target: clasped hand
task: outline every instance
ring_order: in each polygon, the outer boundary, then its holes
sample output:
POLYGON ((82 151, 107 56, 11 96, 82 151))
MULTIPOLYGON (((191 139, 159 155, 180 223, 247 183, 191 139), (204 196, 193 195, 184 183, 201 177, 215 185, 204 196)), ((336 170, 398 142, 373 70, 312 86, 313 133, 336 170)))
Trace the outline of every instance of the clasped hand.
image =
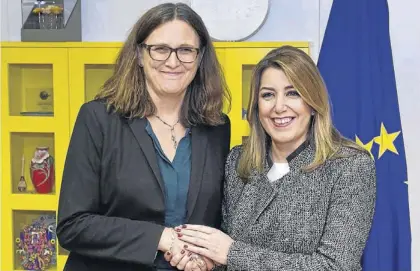
POLYGON ((221 231, 210 227, 199 225, 192 225, 188 224, 175 228, 176 233, 179 240, 184 242, 182 249, 175 253, 175 251, 171 254, 165 254, 165 259, 170 262, 172 266, 176 266, 179 270, 211 270, 215 264, 221 264, 226 265, 227 261, 227 257, 230 247, 234 240, 221 231), (196 258, 195 254, 199 255, 203 258, 196 258), (205 269, 203 263, 207 263, 205 269))
POLYGON ((211 270, 214 266, 213 262, 185 249, 189 246, 186 243, 178 239, 175 239, 172 246, 171 250, 166 252, 164 255, 165 260, 169 262, 171 266, 175 267, 179 270, 194 271, 204 271, 211 270))

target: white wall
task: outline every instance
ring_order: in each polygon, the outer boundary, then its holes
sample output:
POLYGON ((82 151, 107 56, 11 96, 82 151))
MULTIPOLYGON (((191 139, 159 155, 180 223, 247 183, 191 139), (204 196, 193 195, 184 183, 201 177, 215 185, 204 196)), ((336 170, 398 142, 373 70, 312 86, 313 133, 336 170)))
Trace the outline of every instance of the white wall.
MULTIPOLYGON (((420 0, 388 0, 390 11, 390 28, 400 108, 408 167, 410 205, 411 209, 411 223, 413 244, 412 249, 412 271, 420 270, 420 217, 419 209, 420 207, 420 175, 420 119, 419 115, 420 101, 420 37, 418 29, 420 22, 420 0)), ((269 13, 264 25, 248 40, 257 41, 303 40, 301 41, 311 41, 312 57, 317 60, 320 47, 333 0, 271 0, 269 13)), ((133 0, 103 0, 97 1, 82 1, 83 41, 123 41, 131 26, 141 13, 156 3, 164 0, 145 1, 133 0), (113 20, 109 19, 112 14, 113 20)), ((20 41, 21 20, 19 0, 1 0, 0 11, 1 21, 1 41, 20 41)))
POLYGON ((316 61, 318 57, 320 40, 319 29, 319 16, 320 12, 318 0, 314 0, 310 1, 306 0, 271 0, 269 12, 266 20, 263 26, 252 36, 247 40, 252 41, 277 41, 281 40, 296 41, 310 41, 311 45, 311 54, 315 61, 316 61))
POLYGON ((412 239, 412 271, 420 270, 420 166, 420 116, 419 112, 420 106, 420 38, 419 31, 420 19, 419 15, 420 7, 420 1, 416 0, 388 0, 390 11, 390 27, 394 64, 398 93, 401 117, 403 129, 408 170, 408 177, 412 239))
POLYGON ((82 1, 82 37, 83 41, 121 41, 126 38, 132 26, 145 11, 160 3, 167 2, 179 2, 190 3, 189 0, 168 1, 162 0, 149 0, 145 1, 131 0, 120 0, 116 1, 112 0, 106 0, 94 1, 90 0, 88 1, 82 1), (111 16, 118 19, 110 20, 111 16))
POLYGON ((22 19, 20 7, 20 0, 1 0, 0 4, 1 10, 0 16, 1 28, 0 27, 1 35, 0 34, 1 41, 20 41, 20 30, 22 23, 22 19))

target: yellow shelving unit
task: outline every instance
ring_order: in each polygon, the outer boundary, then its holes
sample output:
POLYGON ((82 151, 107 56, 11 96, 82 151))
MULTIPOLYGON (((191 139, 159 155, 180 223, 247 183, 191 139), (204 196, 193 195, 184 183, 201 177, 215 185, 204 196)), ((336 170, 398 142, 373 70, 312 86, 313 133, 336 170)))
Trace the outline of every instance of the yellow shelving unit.
MULTIPOLYGON (((53 43, 7 42, 1 44, 2 63, 1 84, 2 89, 1 98, 1 141, 2 145, 1 162, 1 216, 2 220, 1 241, 1 270, 24 270, 20 258, 22 251, 17 251, 17 245, 21 238, 20 233, 25 227, 41 216, 56 217, 56 212, 65 157, 72 129, 80 107, 83 103, 92 99, 106 79, 112 74, 114 62, 123 43, 75 43, 71 42, 53 43), (29 166, 35 150, 39 146, 48 147, 50 155, 54 157, 55 181, 51 193, 45 194, 36 193, 31 180, 29 166), (27 185, 26 192, 20 192, 18 188, 22 167, 22 156, 24 160, 24 175, 27 185)), ((249 87, 253 66, 270 50, 286 44, 300 48, 309 54, 309 42, 215 42, 216 52, 224 71, 229 88, 232 94, 232 106, 229 114, 232 126, 231 146, 241 144, 243 137, 247 135, 249 130, 244 114, 249 98, 249 87)), ((48 266, 47 270, 63 270, 68 253, 57 244, 57 240, 52 238, 54 247, 55 263, 48 266)))
MULTIPOLYGON (((59 179, 62 174, 67 145, 69 140, 69 103, 68 60, 66 48, 46 47, 20 47, 19 44, 13 44, 17 46, 2 46, 1 50, 2 58, 2 91, 1 95, 2 105, 1 119, 2 133, 2 163, 1 167, 2 183, 1 187, 2 199, 2 263, 1 270, 23 270, 19 258, 23 252, 18 250, 18 243, 23 240, 21 233, 24 227, 28 226, 41 216, 49 216, 54 219, 56 213, 60 181, 55 181, 51 191, 46 194, 37 193, 31 179, 30 166, 36 147, 47 147, 49 153, 54 159, 55 178, 59 179), (22 175, 26 182, 26 191, 19 191, 18 185, 22 175)), ((60 263, 53 263, 45 262, 53 271, 60 267, 60 263)), ((34 245, 37 241, 42 246, 41 233, 36 232, 38 239, 31 240, 34 245)), ((54 249, 56 240, 52 238, 49 242, 54 249)))

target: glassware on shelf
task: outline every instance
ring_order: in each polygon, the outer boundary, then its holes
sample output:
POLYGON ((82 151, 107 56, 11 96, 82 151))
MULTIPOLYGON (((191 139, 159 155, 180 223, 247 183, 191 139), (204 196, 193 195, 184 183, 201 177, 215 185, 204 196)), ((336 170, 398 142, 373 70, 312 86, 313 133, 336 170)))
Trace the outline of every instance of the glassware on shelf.
POLYGON ((21 176, 18 185, 18 191, 21 192, 26 192, 27 188, 27 184, 24 175, 24 169, 25 159, 23 154, 22 159, 21 172, 21 176))
POLYGON ((54 180, 54 161, 53 157, 49 153, 49 147, 37 147, 31 162, 30 170, 32 182, 37 193, 45 194, 47 193, 51 193, 53 188, 54 180))
POLYGON ((78 0, 57 0, 41 1, 21 0, 22 26, 23 29, 43 29, 48 30, 61 29, 65 29, 66 26, 72 14, 75 9, 78 0))
POLYGON ((22 0, 22 9, 23 29, 60 29, 64 28, 64 5, 63 1, 59 0, 55 1, 32 1, 22 0))
MULTIPOLYGON (((55 4, 43 5, 40 4, 38 8, 34 8, 32 12, 38 16, 39 25, 40 29, 60 29, 64 27, 63 22, 63 9, 64 8, 59 5, 55 4)), ((45 2, 43 1, 38 1, 41 2, 45 2)))

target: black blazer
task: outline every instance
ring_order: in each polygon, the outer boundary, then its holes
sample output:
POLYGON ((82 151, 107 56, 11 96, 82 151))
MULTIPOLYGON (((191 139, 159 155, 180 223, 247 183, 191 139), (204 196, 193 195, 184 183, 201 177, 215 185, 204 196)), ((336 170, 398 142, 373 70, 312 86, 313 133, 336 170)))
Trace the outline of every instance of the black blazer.
MULTIPOLYGON (((57 237, 61 246, 70 252, 64 271, 155 270, 153 266, 159 240, 163 229, 165 211, 164 198, 164 184, 161 177, 154 148, 150 137, 145 130, 146 119, 129 120, 114 113, 107 112, 105 105, 98 101, 93 101, 83 105, 80 110, 71 139, 64 168, 58 211, 57 237)), ((192 168, 187 203, 187 223, 200 224, 218 228, 221 220, 221 202, 225 160, 229 151, 230 133, 230 122, 226 116, 226 124, 213 127, 200 125, 192 128, 192 168)))

